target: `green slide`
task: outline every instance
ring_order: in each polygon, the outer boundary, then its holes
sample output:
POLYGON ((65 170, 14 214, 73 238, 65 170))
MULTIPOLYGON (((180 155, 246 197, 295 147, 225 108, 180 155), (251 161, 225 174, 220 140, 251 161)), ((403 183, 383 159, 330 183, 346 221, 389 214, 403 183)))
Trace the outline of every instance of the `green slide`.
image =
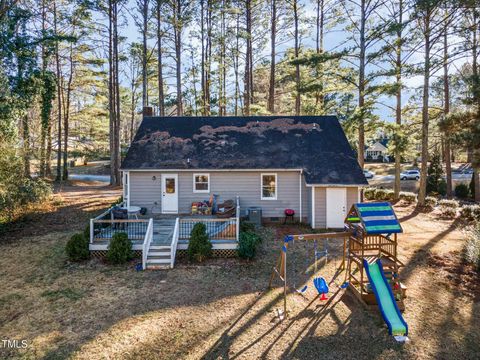
POLYGON ((383 267, 380 259, 375 262, 376 263, 370 264, 364 259, 364 266, 383 318, 388 326, 389 334, 398 337, 406 337, 408 334, 408 326, 401 314, 396 303, 392 290, 384 274, 383 267))

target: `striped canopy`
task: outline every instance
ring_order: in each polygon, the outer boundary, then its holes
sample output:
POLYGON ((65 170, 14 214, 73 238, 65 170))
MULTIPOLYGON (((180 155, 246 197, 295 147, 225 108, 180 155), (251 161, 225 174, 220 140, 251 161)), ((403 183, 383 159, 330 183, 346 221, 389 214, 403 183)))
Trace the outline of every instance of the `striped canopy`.
POLYGON ((380 234, 401 233, 402 229, 400 224, 390 203, 386 202, 376 202, 372 203, 360 203, 354 204, 353 209, 355 211, 367 234, 380 234))

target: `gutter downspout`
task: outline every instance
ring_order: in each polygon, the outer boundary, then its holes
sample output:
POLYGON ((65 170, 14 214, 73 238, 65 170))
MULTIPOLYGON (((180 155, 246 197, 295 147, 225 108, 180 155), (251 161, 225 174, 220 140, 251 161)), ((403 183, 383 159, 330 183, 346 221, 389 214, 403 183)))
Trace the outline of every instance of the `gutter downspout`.
POLYGON ((314 230, 315 226, 315 187, 312 187, 312 197, 311 201, 312 205, 311 214, 312 212, 312 223, 311 225, 314 230))
POLYGON ((302 180, 303 170, 301 170, 299 174, 299 205, 300 203, 299 212, 300 222, 302 222, 303 216, 302 211, 303 207, 302 188, 302 180))

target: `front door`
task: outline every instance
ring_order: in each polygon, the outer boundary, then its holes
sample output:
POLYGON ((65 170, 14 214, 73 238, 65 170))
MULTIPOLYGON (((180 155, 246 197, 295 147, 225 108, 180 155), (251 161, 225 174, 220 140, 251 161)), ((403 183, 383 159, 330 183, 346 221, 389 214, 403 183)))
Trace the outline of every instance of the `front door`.
POLYGON ((178 174, 162 174, 162 213, 178 213, 178 174))
POLYGON ((344 220, 346 215, 346 188, 326 188, 326 218, 327 228, 343 228, 344 224, 344 220))

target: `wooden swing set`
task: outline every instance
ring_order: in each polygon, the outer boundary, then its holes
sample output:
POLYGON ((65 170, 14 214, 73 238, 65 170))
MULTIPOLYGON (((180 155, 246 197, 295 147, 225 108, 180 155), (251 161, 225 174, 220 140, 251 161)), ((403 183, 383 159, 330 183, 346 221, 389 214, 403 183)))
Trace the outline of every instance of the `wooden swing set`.
POLYGON ((364 259, 370 264, 381 258, 385 270, 385 274, 391 284, 399 309, 404 310, 403 300, 406 296, 406 287, 400 282, 398 271, 400 267, 404 266, 397 256, 397 233, 402 232, 401 227, 389 203, 359 203, 353 205, 345 219, 345 231, 311 234, 289 235, 285 237, 280 256, 273 268, 269 283, 270 290, 276 277, 283 282, 283 312, 287 315, 287 251, 291 243, 298 241, 315 241, 339 238, 344 238, 342 261, 337 271, 346 271, 344 284, 366 307, 376 307, 377 303, 375 296, 372 292, 364 265, 364 259))

